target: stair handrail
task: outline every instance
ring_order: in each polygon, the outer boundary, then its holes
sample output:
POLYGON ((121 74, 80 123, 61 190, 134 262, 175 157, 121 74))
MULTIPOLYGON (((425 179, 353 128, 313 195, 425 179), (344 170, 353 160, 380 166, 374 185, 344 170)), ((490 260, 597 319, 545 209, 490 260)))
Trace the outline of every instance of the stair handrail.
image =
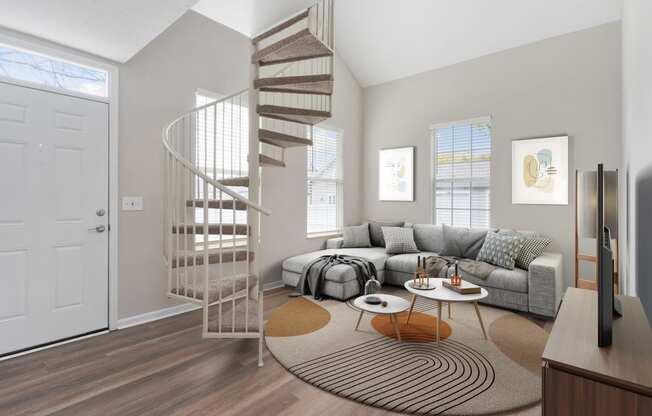
POLYGON ((168 125, 163 129, 162 141, 165 148, 176 160, 206 182, 235 199, 242 202, 253 209, 267 216, 271 215, 271 211, 265 208, 223 185, 217 180, 212 178, 194 166, 192 162, 188 160, 181 154, 173 148, 169 142, 170 136, 170 131, 177 122, 193 114, 212 106, 231 99, 248 91, 248 88, 223 98, 195 108, 182 114, 176 118, 168 125))

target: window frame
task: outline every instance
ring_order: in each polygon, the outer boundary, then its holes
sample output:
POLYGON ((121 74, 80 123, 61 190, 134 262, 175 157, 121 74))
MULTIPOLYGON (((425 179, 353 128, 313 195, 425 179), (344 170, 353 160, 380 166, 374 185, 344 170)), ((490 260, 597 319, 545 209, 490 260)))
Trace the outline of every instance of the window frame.
POLYGON ((342 234, 343 226, 344 192, 344 180, 343 145, 343 139, 344 133, 343 129, 329 125, 321 125, 317 126, 307 126, 308 136, 312 140, 314 133, 314 129, 319 129, 326 130, 333 132, 337 135, 336 153, 337 179, 326 178, 320 179, 316 181, 336 183, 336 229, 323 231, 309 232, 308 227, 308 211, 309 207, 307 202, 308 196, 308 183, 310 179, 308 176, 308 153, 311 146, 306 146, 306 168, 305 172, 306 176, 305 183, 306 199, 306 207, 305 211, 306 215, 305 228, 306 234, 306 238, 310 239, 331 236, 338 236, 342 234))
POLYGON ((112 64, 106 63, 98 59, 86 58, 86 56, 70 53, 62 49, 66 47, 57 48, 46 46, 41 43, 27 41, 9 34, 5 30, 0 30, 0 45, 28 53, 41 56, 73 65, 106 72, 107 77, 106 82, 106 96, 96 95, 90 94, 75 90, 57 87, 41 83, 14 78, 0 74, 0 82, 75 97, 109 104, 117 101, 118 94, 118 68, 112 64))
MULTIPOLYGON (((472 124, 485 124, 489 125, 491 145, 491 155, 493 152, 493 120, 492 116, 485 116, 461 120, 431 124, 429 127, 430 151, 430 190, 431 194, 430 203, 431 224, 437 225, 437 213, 436 188, 437 154, 436 131, 439 129, 472 124)), ((489 182, 489 190, 490 192, 488 214, 488 222, 487 226, 491 228, 491 214, 492 210, 491 195, 491 180, 492 176, 490 169, 489 182)), ((473 210, 470 206, 469 210, 469 215, 473 210)), ((494 157, 490 157, 490 167, 492 158, 494 157)), ((454 224, 451 226, 458 226, 454 224)))

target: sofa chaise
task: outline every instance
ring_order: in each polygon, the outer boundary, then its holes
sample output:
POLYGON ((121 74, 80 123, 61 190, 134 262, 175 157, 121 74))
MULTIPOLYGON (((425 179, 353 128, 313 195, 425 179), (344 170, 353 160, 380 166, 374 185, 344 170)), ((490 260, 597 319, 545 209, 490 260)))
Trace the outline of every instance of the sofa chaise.
MULTIPOLYGON (((461 276, 466 280, 486 288, 490 294, 482 301, 488 304, 531 313, 550 318, 554 317, 560 302, 564 286, 562 270, 562 254, 545 252, 530 263, 528 270, 517 268, 510 270, 498 267, 484 280, 462 271, 461 276)), ((285 285, 295 287, 300 278, 304 266, 320 256, 332 254, 343 254, 361 257, 373 262, 377 270, 379 280, 384 284, 402 287, 406 281, 412 279, 416 268, 417 256, 427 256, 441 253, 444 246, 444 238, 441 226, 429 224, 405 224, 413 229, 415 242, 420 252, 416 253, 391 255, 387 254, 384 247, 354 248, 342 248, 343 241, 341 237, 327 240, 325 249, 296 256, 286 259, 282 266, 282 278, 285 285)), ((322 292, 333 298, 344 300, 360 295, 360 291, 354 270, 346 265, 338 265, 333 267, 326 273, 322 292)), ((440 277, 448 277, 453 271, 453 266, 441 270, 440 277)), ((533 233, 525 231, 518 231, 525 236, 533 233)))

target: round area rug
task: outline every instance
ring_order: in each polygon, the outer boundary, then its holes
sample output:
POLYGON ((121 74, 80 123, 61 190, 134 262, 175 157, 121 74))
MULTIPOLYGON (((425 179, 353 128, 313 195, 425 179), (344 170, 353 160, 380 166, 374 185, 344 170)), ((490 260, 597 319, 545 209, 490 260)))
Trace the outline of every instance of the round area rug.
MULTIPOLYGON (((272 315, 266 326, 266 343, 273 356, 294 375, 321 389, 355 401, 396 412, 425 415, 473 415, 492 414, 526 408, 536 404, 541 400, 540 359, 548 334, 540 327, 526 318, 505 310, 484 306, 480 309, 489 339, 484 339, 472 304, 453 304, 451 319, 445 306, 442 312, 441 342, 436 344, 434 333, 437 312, 435 303, 418 297, 410 322, 406 323, 407 314, 400 314, 398 320, 402 341, 398 341, 388 318, 365 313, 358 330, 354 329, 360 312, 351 303, 332 300, 316 301, 309 297, 293 298, 272 315)), ((410 299, 411 295, 402 289, 389 288, 384 292, 410 299)))

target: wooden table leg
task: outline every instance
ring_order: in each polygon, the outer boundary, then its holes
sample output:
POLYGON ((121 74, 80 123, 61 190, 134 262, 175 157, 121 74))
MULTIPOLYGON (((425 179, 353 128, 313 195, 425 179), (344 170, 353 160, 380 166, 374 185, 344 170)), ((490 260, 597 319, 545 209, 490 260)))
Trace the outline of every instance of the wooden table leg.
POLYGON ((409 323, 410 318, 414 307, 417 296, 415 295, 412 296, 411 304, 407 318, 406 323, 406 324, 409 323))
POLYGON ((449 301, 448 306, 448 318, 451 319, 451 304, 449 301))
POLYGON ((487 338, 487 337, 485 329, 481 316, 479 309, 478 302, 473 302, 475 308, 476 314, 478 318, 483 334, 485 341, 487 338))
POLYGON ((390 321, 392 321, 394 326, 398 341, 401 341, 400 330, 398 324, 398 319, 396 315, 394 314, 390 314, 390 321))
POLYGON ((360 313, 355 329, 357 331, 362 318, 364 313, 365 312, 361 310, 360 313))
POLYGON ((442 310, 442 302, 440 301, 438 301, 438 314, 436 326, 436 340, 438 344, 440 341, 440 324, 442 313, 441 308, 442 310))

